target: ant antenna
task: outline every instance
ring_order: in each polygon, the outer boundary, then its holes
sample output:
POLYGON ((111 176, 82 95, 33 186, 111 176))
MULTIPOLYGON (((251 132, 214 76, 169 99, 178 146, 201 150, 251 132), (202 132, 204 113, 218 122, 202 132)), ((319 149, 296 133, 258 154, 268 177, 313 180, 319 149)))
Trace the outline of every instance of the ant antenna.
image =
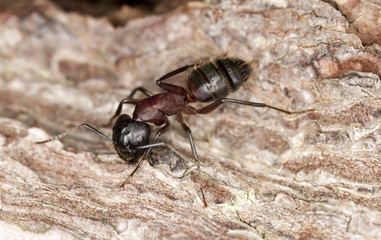
POLYGON ((65 136, 69 134, 71 134, 75 132, 81 127, 82 127, 91 131, 95 133, 106 140, 110 142, 114 143, 114 141, 105 135, 101 132, 90 125, 85 123, 84 123, 80 125, 72 128, 60 134, 50 138, 46 140, 35 142, 38 144, 43 144, 52 141, 60 139, 65 136))
MULTIPOLYGON (((104 139, 110 142, 115 143, 114 141, 101 132, 90 125, 85 123, 67 130, 64 132, 48 139, 41 141, 34 142, 37 144, 43 144, 52 141, 60 139, 63 137, 64 137, 69 134, 71 134, 75 132, 80 128, 82 127, 91 131, 95 133, 104 139)), ((131 150, 138 149, 144 149, 154 147, 164 146, 163 147, 167 146, 167 144, 163 142, 158 142, 160 143, 154 143, 143 145, 132 147, 128 148, 131 150)))
POLYGON ((160 146, 164 147, 169 145, 163 142, 158 142, 160 143, 154 143, 143 145, 130 148, 131 149, 144 149, 152 147, 156 147, 160 146))

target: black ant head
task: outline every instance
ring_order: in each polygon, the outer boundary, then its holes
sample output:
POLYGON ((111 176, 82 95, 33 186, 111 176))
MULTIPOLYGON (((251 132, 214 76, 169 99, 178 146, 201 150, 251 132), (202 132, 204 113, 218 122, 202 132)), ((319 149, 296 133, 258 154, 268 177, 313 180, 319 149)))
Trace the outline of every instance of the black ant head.
POLYGON ((114 142, 114 147, 119 156, 124 160, 133 163, 137 161, 144 151, 144 149, 134 149, 136 147, 148 144, 151 131, 150 125, 146 123, 133 120, 127 114, 123 114, 118 117, 115 123, 113 129, 113 134, 112 139, 114 142))

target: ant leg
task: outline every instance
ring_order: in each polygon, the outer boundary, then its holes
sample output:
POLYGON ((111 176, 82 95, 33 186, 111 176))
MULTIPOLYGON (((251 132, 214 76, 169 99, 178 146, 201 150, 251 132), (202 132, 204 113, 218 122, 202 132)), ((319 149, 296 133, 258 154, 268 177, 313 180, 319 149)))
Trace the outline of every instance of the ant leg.
POLYGON ((138 91, 142 92, 142 93, 148 97, 152 96, 153 94, 153 93, 146 89, 142 87, 138 87, 134 89, 133 90, 131 93, 126 99, 132 99, 133 97, 136 93, 138 91))
POLYGON ((188 69, 195 66, 197 64, 193 64, 189 65, 186 65, 175 70, 163 76, 156 81, 156 84, 159 86, 163 89, 169 92, 182 93, 183 93, 184 89, 184 88, 172 84, 164 83, 163 82, 163 81, 188 69))
MULTIPOLYGON (((156 143, 156 142, 161 135, 163 134, 169 129, 170 123, 167 117, 165 117, 165 125, 161 128, 159 130, 156 134, 154 139, 153 142, 156 143)), ((150 152, 151 152, 152 148, 153 147, 149 148, 146 154, 145 155, 145 159, 147 159, 150 152)), ((150 165, 154 165, 150 162, 149 160, 150 165)))
POLYGON ((166 79, 167 79, 182 72, 183 72, 188 69, 195 66, 197 64, 193 64, 189 65, 186 65, 177 69, 166 74, 160 78, 156 81, 157 83, 160 82, 160 83, 166 79))
POLYGON ((180 122, 183 129, 187 134, 189 139, 193 155, 195 160, 197 164, 199 177, 199 188, 202 196, 203 204, 204 202, 204 207, 206 207, 208 206, 205 199, 204 193, 202 187, 202 180, 201 173, 200 162, 198 158, 197 152, 193 139, 190 128, 186 125, 181 114, 181 113, 177 115, 177 120, 180 122))
MULTIPOLYGON (((152 146, 148 148, 140 158, 137 165, 127 178, 120 186, 120 188, 123 188, 129 181, 138 169, 142 164, 148 157, 151 151, 153 146, 152 146)), ((170 123, 167 117, 165 117, 165 125, 161 128, 158 131, 155 136, 153 145, 154 144, 155 144, 158 138, 167 131, 170 125, 170 123)))
POLYGON ((82 127, 91 131, 108 141, 114 143, 114 141, 105 135, 101 132, 90 125, 85 123, 70 129, 60 134, 45 140, 36 142, 36 144, 43 144, 52 141, 57 140, 69 134, 73 133, 79 129, 81 127, 82 127))
POLYGON ((112 118, 111 118, 106 126, 111 126, 113 121, 119 116, 122 110, 123 104, 131 104, 135 105, 138 104, 139 100, 132 100, 128 98, 123 99, 121 102, 120 102, 116 111, 112 118))
POLYGON ((225 98, 221 98, 210 104, 200 109, 195 109, 191 107, 186 109, 185 113, 188 114, 206 114, 211 112, 224 103, 233 103, 250 106, 255 107, 268 108, 272 109, 288 114, 293 114, 304 113, 309 111, 313 111, 313 109, 306 110, 293 112, 282 109, 262 103, 252 102, 239 100, 235 99, 225 98))
POLYGON ((142 87, 138 87, 134 89, 133 90, 130 95, 126 98, 125 98, 120 102, 116 111, 112 118, 111 118, 106 126, 111 126, 113 121, 119 116, 122 110, 122 105, 128 103, 137 105, 137 100, 135 103, 132 99, 135 94, 136 94, 138 90, 148 97, 149 97, 153 95, 153 93, 146 89, 142 87))

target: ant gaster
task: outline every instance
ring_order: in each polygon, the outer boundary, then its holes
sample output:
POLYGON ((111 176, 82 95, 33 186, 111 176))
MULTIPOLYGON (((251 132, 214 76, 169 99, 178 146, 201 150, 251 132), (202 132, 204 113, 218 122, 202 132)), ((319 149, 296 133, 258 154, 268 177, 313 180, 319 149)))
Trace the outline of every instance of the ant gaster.
POLYGON ((204 206, 207 206, 202 187, 201 171, 198 157, 196 149, 190 129, 184 121, 182 114, 194 115, 197 114, 206 114, 211 112, 224 103, 234 103, 256 107, 269 108, 289 114, 306 112, 307 111, 291 112, 262 103, 251 102, 228 98, 224 98, 236 90, 247 81, 252 71, 250 64, 238 58, 232 57, 213 58, 208 63, 187 65, 177 69, 165 75, 156 81, 157 85, 166 91, 164 93, 154 94, 142 87, 135 88, 129 96, 120 102, 115 113, 109 122, 109 126, 117 118, 113 128, 112 140, 93 127, 85 123, 75 128, 65 132, 57 136, 37 143, 43 143, 58 139, 81 127, 91 130, 103 138, 113 143, 116 151, 121 158, 126 161, 135 161, 140 157, 136 167, 125 181, 121 185, 122 188, 133 175, 150 153, 152 148, 158 146, 165 146, 165 143, 157 142, 158 138, 168 130, 170 123, 167 116, 174 115, 188 136, 193 156, 197 164, 199 177, 199 187, 204 206), (188 91, 184 88, 173 84, 165 83, 163 81, 192 67, 194 68, 190 73, 187 81, 188 91), (127 114, 121 114, 122 108, 124 104, 131 104, 136 106, 131 119, 127 114), (146 123, 151 123, 158 126, 162 126, 158 131, 153 139, 153 143, 149 144, 149 138, 151 130, 150 125, 146 123), (197 102, 213 102, 203 108, 197 109, 187 104, 197 102), (139 100, 133 99, 134 95, 138 90, 148 97, 139 100))

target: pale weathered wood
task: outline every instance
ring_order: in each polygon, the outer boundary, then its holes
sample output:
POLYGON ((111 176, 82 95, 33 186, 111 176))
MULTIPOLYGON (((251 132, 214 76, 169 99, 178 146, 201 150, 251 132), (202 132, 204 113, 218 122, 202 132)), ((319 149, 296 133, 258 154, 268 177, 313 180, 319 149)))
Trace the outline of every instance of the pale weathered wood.
MULTIPOLYGON (((381 124, 380 103, 381 49, 379 45, 364 46, 358 36, 351 33, 348 21, 340 11, 342 5, 320 1, 223 1, 191 2, 169 13, 132 20, 125 27, 115 28, 106 20, 61 11, 48 2, 36 2, 37 7, 27 13, 2 13, 0 24, 0 233, 2 237, 21 239, 85 239, 381 239, 380 186, 381 182, 381 124), (255 71, 246 86, 230 96, 238 99, 262 102, 292 111, 316 109, 310 113, 287 115, 273 110, 227 105, 208 115, 185 117, 192 130, 202 163, 203 182, 209 208, 203 207, 198 188, 198 177, 193 164, 188 139, 176 122, 162 140, 170 143, 177 149, 157 148, 151 155, 154 167, 144 164, 134 177, 132 183, 121 189, 117 187, 134 168, 119 159, 110 145, 91 133, 84 131, 44 145, 34 143, 83 122, 92 124, 110 136, 111 129, 102 127, 114 112, 118 102, 135 87, 143 86, 157 93, 154 80, 175 68, 224 54, 244 58, 251 62, 255 71)), ((380 10, 379 4, 368 1, 366 7, 380 10)), ((185 84, 185 73, 173 80, 185 84)), ((127 106, 124 111, 130 114, 134 108, 127 106)))

